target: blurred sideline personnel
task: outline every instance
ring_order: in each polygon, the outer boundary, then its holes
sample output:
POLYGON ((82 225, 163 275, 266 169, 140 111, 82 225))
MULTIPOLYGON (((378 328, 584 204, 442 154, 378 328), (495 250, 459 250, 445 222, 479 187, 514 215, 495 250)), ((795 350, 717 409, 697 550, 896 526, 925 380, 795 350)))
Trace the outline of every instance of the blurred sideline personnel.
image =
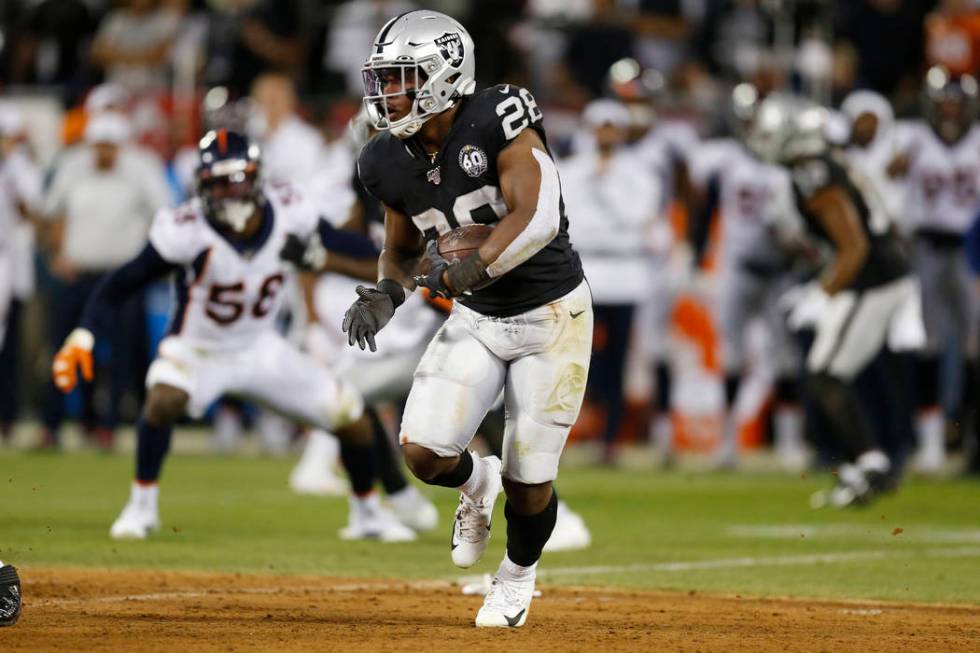
POLYGON ((748 142, 761 159, 785 166, 790 172, 795 203, 810 237, 831 250, 818 278, 785 296, 789 326, 795 330, 814 329, 816 336, 806 358, 807 386, 846 461, 838 470, 838 484, 830 491, 814 495, 814 506, 830 505, 837 507, 866 503, 893 486, 898 474, 874 440, 872 431, 856 394, 853 381, 881 350, 889 333, 901 318, 903 305, 914 300, 915 286, 908 264, 883 210, 872 193, 862 193, 829 147, 824 135, 825 110, 805 99, 774 93, 760 104, 748 142))
POLYGON ((66 393, 76 385, 78 366, 87 380, 92 379, 92 353, 96 334, 102 334, 125 299, 154 280, 175 272, 176 310, 171 327, 147 375, 148 397, 137 427, 136 476, 127 505, 109 530, 113 538, 144 538, 161 524, 158 509, 158 481, 165 456, 169 451, 173 424, 185 413, 198 418, 213 401, 226 394, 247 397, 297 419, 339 434, 347 445, 341 451, 355 495, 351 502, 350 524, 340 534, 347 539, 374 537, 387 541, 414 540, 414 533, 381 508, 373 487, 376 474, 370 421, 363 414, 363 402, 356 390, 286 342, 275 330, 274 320, 282 301, 282 287, 288 271, 279 255, 289 233, 304 238, 320 227, 318 213, 292 185, 261 183, 259 149, 238 133, 219 129, 205 135, 200 144, 197 196, 174 210, 164 209, 156 215, 143 251, 101 281, 75 329, 53 361, 55 384, 66 393))
POLYGON ((19 329, 22 306, 34 293, 34 233, 30 218, 39 211, 42 191, 42 172, 33 159, 24 138, 24 121, 20 111, 11 105, 0 104, 0 439, 9 439, 17 413, 20 347, 19 329))
POLYGON ((735 136, 704 141, 688 156, 691 181, 703 193, 695 240, 696 260, 702 259, 713 214, 720 214, 724 232, 718 274, 720 282, 717 315, 721 335, 726 411, 723 427, 722 447, 716 460, 718 467, 734 467, 737 461, 738 429, 735 408, 741 381, 746 370, 747 328, 753 319, 762 319, 765 325, 774 371, 774 415, 775 449, 780 463, 786 470, 799 471, 806 467, 807 458, 803 440, 803 414, 799 401, 800 354, 779 307, 778 298, 793 285, 789 257, 772 232, 767 218, 782 186, 788 183, 785 171, 761 161, 744 144, 760 100, 757 89, 749 84, 741 84, 734 89, 729 110, 735 136))
MULTIPOLYGON (((910 228, 913 234, 913 265, 921 286, 926 339, 916 376, 919 414, 918 421, 918 452, 913 463, 919 471, 934 473, 942 470, 945 456, 945 419, 940 404, 940 361, 951 336, 955 338, 960 356, 971 362, 976 356, 976 291, 964 250, 964 238, 980 211, 978 180, 980 173, 980 130, 973 125, 977 114, 978 92, 976 80, 967 74, 955 79, 942 67, 933 67, 926 74, 923 96, 925 121, 913 125, 902 155, 893 161, 892 171, 905 175, 910 228)), ((972 368, 965 366, 968 378, 972 368)))
POLYGON ((688 170, 688 155, 695 150, 700 138, 692 125, 682 120, 657 117, 654 123, 633 147, 645 166, 648 179, 645 183, 658 183, 661 188, 661 203, 653 220, 647 241, 652 254, 650 258, 653 271, 646 281, 648 286, 644 300, 638 308, 637 322, 639 347, 653 372, 655 382, 654 415, 649 434, 664 466, 672 464, 675 458, 673 424, 671 413, 673 398, 673 358, 670 345, 671 319, 679 295, 686 290, 692 253, 685 243, 675 235, 670 212, 672 203, 683 204, 690 216, 694 205, 688 170))
MULTIPOLYGON (((131 124, 126 116, 112 110, 90 116, 85 127, 85 143, 67 151, 59 162, 45 198, 44 217, 51 222, 54 252, 48 268, 56 279, 48 322, 51 348, 56 350, 80 318, 86 302, 103 274, 138 253, 155 212, 171 203, 163 167, 157 162, 151 162, 139 148, 131 146, 131 124)), ((121 308, 120 320, 107 326, 105 337, 112 344, 111 361, 110 401, 107 409, 98 414, 93 403, 93 387, 82 383, 84 429, 101 446, 110 446, 118 417, 118 407, 125 390, 131 387, 139 388, 139 378, 145 373, 147 358, 142 293, 136 293, 121 308)), ((51 384, 42 410, 43 446, 57 446, 60 426, 64 416, 64 399, 56 386, 51 384)))
POLYGON ((647 236, 656 213, 663 204, 663 189, 658 178, 652 178, 632 150, 625 147, 631 117, 625 106, 615 100, 602 99, 591 102, 585 109, 582 117, 583 127, 593 136, 594 144, 559 163, 563 195, 573 214, 569 230, 577 245, 593 296, 597 335, 588 384, 589 392, 604 409, 606 420, 603 436, 604 460, 611 463, 615 458, 615 442, 624 413, 624 378, 627 353, 637 306, 646 299, 653 270, 650 263, 647 236))
POLYGON ((592 325, 591 297, 576 253, 570 245, 556 167, 546 148, 541 112, 528 90, 504 84, 475 93, 473 40, 458 22, 438 12, 416 11, 393 18, 379 31, 363 69, 366 107, 380 133, 360 152, 359 176, 368 191, 385 205, 386 239, 379 261, 377 288, 360 287, 343 323, 351 344, 375 348, 375 336, 406 298, 406 291, 422 285, 438 296, 456 298, 451 314, 431 342, 418 367, 402 421, 400 439, 408 466, 423 482, 461 490, 452 536, 452 560, 460 567, 470 567, 480 559, 488 543, 493 506, 502 486, 506 493, 507 551, 475 620, 478 627, 519 627, 525 623, 534 590, 537 561, 555 525, 558 499, 552 487, 564 443, 581 407, 591 353, 592 325), (479 458, 466 448, 503 389, 507 418, 502 457, 479 458), (471 223, 493 224, 495 229, 477 251, 451 265, 437 253, 436 236, 471 223), (418 267, 423 256, 429 267, 418 267))

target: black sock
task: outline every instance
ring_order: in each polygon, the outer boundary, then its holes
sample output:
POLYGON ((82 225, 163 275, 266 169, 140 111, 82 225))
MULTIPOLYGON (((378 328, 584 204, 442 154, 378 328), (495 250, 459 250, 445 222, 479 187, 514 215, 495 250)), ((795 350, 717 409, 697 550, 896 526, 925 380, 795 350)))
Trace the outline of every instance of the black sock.
POLYGON ((553 490, 548 504, 544 510, 538 514, 527 516, 518 514, 513 510, 509 501, 505 505, 505 515, 507 522, 507 556, 514 563, 521 566, 531 566, 540 558, 543 548, 552 534, 557 518, 557 493, 553 490))
POLYGON ((396 455, 387 431, 375 411, 371 408, 367 408, 366 412, 374 430, 374 440, 377 457, 378 472, 382 486, 386 494, 390 495, 404 490, 408 484, 401 466, 400 458, 396 455))
POLYGON ((434 485, 453 488, 457 488, 463 485, 471 477, 473 470, 473 457, 469 451, 464 451, 459 457, 459 463, 452 469, 442 473, 425 482, 430 485, 434 485))
POLYGON ((741 377, 739 373, 731 373, 725 375, 724 383, 726 407, 729 411, 734 407, 738 394, 741 381, 741 377))
POLYGON ((669 414, 672 389, 672 375, 670 366, 665 362, 659 362, 655 365, 656 393, 656 408, 659 414, 665 415, 669 414))
POLYGON ((137 468, 136 477, 139 482, 156 482, 159 477, 163 462, 170 448, 172 431, 172 426, 156 427, 149 424, 142 416, 137 425, 136 464, 137 468))
POLYGON ((377 466, 375 458, 375 445, 373 441, 366 445, 351 442, 346 438, 339 438, 340 444, 340 456, 341 462, 348 475, 353 492, 359 496, 369 494, 373 489, 377 474, 377 466))
POLYGON ((810 376, 808 380, 813 396, 830 427, 830 431, 838 446, 845 454, 849 460, 853 461, 864 452, 876 448, 875 438, 852 384, 827 374, 819 373, 810 376))

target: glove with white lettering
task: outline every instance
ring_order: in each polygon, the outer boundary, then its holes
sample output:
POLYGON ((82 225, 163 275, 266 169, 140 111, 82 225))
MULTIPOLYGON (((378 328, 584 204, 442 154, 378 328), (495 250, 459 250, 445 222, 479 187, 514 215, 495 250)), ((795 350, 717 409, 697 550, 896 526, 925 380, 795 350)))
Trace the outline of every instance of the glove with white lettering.
POLYGON ((303 240, 294 234, 290 233, 280 252, 280 259, 294 265, 297 269, 314 272, 321 270, 325 267, 328 254, 317 234, 313 234, 307 242, 303 240))

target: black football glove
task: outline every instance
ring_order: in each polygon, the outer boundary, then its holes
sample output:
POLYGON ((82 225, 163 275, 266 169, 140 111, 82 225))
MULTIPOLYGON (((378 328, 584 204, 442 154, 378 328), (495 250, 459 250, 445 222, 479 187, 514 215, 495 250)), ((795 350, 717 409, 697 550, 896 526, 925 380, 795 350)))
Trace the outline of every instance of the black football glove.
POLYGON ((423 257, 429 262, 429 274, 415 276, 414 280, 418 286, 428 288, 433 297, 450 298, 461 295, 487 281, 490 277, 478 253, 474 252, 464 259, 458 259, 450 262, 442 256, 438 251, 437 241, 433 240, 427 244, 423 257))
POLYGON ((326 265, 327 252, 317 234, 313 234, 307 242, 303 240, 294 234, 290 233, 280 252, 280 259, 292 264, 298 269, 315 272, 320 270, 326 265))
POLYGON ((455 296, 446 285, 444 279, 444 274, 450 267, 450 262, 439 254, 437 240, 429 240, 422 258, 428 262, 429 270, 427 274, 414 276, 414 280, 418 286, 428 288, 433 296, 444 298, 450 298, 455 296))
POLYGON ((397 308, 405 299, 404 289, 398 282, 388 279, 382 279, 375 288, 357 286, 356 291, 358 298, 345 313, 342 329, 348 336, 349 345, 353 346, 356 342, 363 351, 366 344, 372 352, 377 351, 375 336, 389 321, 397 308))
POLYGON ((11 626, 16 623, 20 615, 22 602, 20 580, 14 567, 0 562, 0 627, 11 626))

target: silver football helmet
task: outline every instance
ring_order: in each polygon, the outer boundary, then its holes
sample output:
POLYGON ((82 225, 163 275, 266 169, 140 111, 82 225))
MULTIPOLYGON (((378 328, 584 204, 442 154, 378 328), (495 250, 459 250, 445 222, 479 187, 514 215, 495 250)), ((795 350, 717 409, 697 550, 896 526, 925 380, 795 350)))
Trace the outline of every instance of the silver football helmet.
POLYGON ((799 158, 821 154, 828 146, 824 131, 828 118, 827 111, 819 105, 805 98, 784 93, 773 93, 759 104, 746 142, 748 146, 760 159, 772 163, 784 164, 799 158))
POLYGON ((435 11, 421 10, 403 14, 388 21, 375 38, 371 54, 362 68, 365 91, 364 102, 369 117, 375 129, 391 131, 397 138, 407 138, 415 134, 428 119, 450 108, 462 97, 475 91, 475 65, 473 40, 463 26, 451 17, 435 11), (403 95, 411 99, 411 107, 405 116, 392 118, 389 99, 403 95))

